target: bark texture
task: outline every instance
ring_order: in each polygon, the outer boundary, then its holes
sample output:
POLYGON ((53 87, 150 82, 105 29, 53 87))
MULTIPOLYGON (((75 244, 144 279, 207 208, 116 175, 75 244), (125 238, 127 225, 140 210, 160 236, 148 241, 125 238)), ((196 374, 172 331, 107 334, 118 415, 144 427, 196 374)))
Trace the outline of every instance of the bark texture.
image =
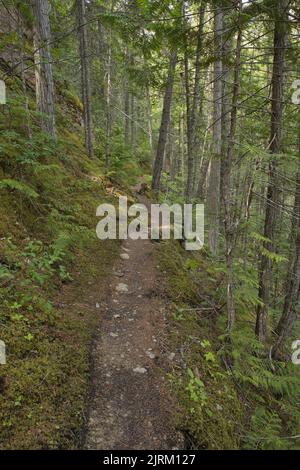
POLYGON ((88 56, 88 36, 85 11, 85 0, 77 0, 78 27, 79 31, 79 42, 80 46, 79 49, 80 53, 81 73, 82 103, 83 101, 83 115, 85 135, 85 144, 87 153, 90 157, 94 157, 93 134, 91 104, 91 95, 90 74, 88 56))
MULTIPOLYGON (((234 208, 231 191, 231 178, 235 139, 238 107, 238 100, 240 76, 241 63, 242 31, 239 24, 236 47, 235 56, 234 78, 232 102, 227 151, 222 161, 221 184, 221 197, 223 205, 224 217, 225 256, 227 271, 227 304, 228 324, 227 328, 229 332, 232 330, 235 322, 234 285, 233 268, 234 235, 236 230, 236 226, 234 214, 234 208)), ((240 1, 239 10, 241 11, 242 4, 240 1)), ((228 121, 226 117, 225 123, 228 121)), ((225 130, 228 128, 225 125, 225 130)))
POLYGON ((214 112, 213 135, 213 151, 210 168, 210 172, 207 199, 207 207, 209 219, 209 229, 208 240, 210 251, 216 256, 218 249, 219 227, 220 199, 220 164, 222 145, 222 42, 223 20, 223 12, 221 7, 217 5, 216 9, 214 31, 215 50, 216 58, 214 66, 214 112))
MULTIPOLYGON (((197 45, 196 54, 195 71, 193 93, 193 100, 191 106, 189 102, 188 123, 188 168, 186 192, 186 197, 189 202, 193 198, 194 183, 196 142, 196 127, 197 113, 200 97, 200 89, 199 89, 201 73, 201 62, 200 62, 202 50, 203 34, 205 7, 205 2, 202 1, 199 11, 199 23, 197 35, 197 45)), ((186 64, 186 71, 188 68, 186 64)))
POLYGON ((55 95, 52 68, 51 46, 50 48, 51 38, 50 20, 49 18, 50 10, 48 0, 33 0, 33 12, 35 17, 34 36, 34 55, 36 86, 36 96, 37 108, 41 114, 41 123, 42 129, 50 134, 54 138, 56 138, 55 105, 55 95))
POLYGON ((279 193, 277 175, 278 158, 277 156, 282 150, 282 126, 283 104, 283 94, 284 74, 285 54, 287 31, 287 18, 288 0, 278 0, 277 8, 275 14, 274 47, 274 53, 272 77, 271 120, 271 131, 269 147, 271 154, 269 165, 269 182, 267 190, 267 201, 264 228, 264 251, 261 256, 260 264, 259 283, 259 297, 262 303, 257 307, 256 329, 256 333, 261 342, 265 341, 267 334, 267 320, 268 310, 270 303, 271 279, 272 264, 271 257, 267 254, 274 251, 274 244, 279 193))
MULTIPOLYGON (((300 190, 300 170, 298 170, 296 182, 293 215, 294 216, 291 229, 291 242, 292 248, 290 257, 286 283, 286 292, 282 315, 275 330, 277 337, 273 350, 274 357, 278 357, 280 353, 285 340, 291 332, 294 323, 299 313, 300 285, 300 190)), ((300 137, 299 139, 299 160, 300 158, 300 137)))
POLYGON ((155 162, 154 162, 152 182, 152 189, 155 191, 159 191, 160 187, 161 176, 163 167, 165 149, 166 145, 168 128, 169 126, 171 105, 172 99, 173 87, 175 70, 177 61, 177 51, 172 51, 170 58, 170 62, 168 75, 166 88, 164 98, 162 115, 158 141, 155 162))

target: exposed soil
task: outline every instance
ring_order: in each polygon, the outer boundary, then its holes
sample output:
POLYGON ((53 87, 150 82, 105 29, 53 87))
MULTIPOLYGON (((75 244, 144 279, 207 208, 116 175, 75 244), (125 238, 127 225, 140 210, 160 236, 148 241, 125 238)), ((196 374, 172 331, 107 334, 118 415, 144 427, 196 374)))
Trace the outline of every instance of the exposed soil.
POLYGON ((121 252, 130 259, 119 259, 115 264, 110 284, 105 295, 105 299, 99 306, 99 322, 92 355, 93 364, 92 379, 92 390, 89 407, 85 439, 85 448, 92 449, 119 450, 132 449, 171 449, 180 447, 180 437, 175 430, 174 419, 176 408, 169 394, 167 379, 165 377, 168 366, 165 344, 166 331, 164 317, 165 302, 159 293, 162 279, 155 261, 155 244, 148 240, 127 240, 123 243, 121 252))

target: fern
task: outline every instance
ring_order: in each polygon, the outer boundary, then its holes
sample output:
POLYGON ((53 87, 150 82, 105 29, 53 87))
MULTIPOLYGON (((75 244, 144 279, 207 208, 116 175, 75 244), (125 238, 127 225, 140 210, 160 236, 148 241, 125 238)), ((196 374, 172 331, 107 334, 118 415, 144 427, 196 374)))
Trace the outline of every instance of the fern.
POLYGON ((22 182, 12 179, 2 179, 0 182, 0 189, 4 189, 15 190, 19 192, 26 197, 30 199, 36 199, 38 198, 38 194, 33 188, 22 182))
POLYGON ((275 449, 286 449, 286 444, 285 440, 281 438, 280 434, 282 429, 282 421, 276 412, 267 410, 266 408, 260 406, 256 408, 254 413, 251 418, 250 430, 245 439, 244 446, 245 448, 266 450, 275 449))

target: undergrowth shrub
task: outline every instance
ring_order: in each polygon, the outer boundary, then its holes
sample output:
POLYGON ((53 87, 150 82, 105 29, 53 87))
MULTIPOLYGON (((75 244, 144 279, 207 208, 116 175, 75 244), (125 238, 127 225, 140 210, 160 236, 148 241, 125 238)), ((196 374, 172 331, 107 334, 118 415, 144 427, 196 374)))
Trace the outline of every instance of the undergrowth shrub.
POLYGON ((257 295, 257 281, 251 267, 244 269, 243 260, 237 260, 235 267, 237 322, 231 337, 230 348, 228 348, 228 335, 223 333, 226 329, 226 286, 224 280, 224 266, 221 260, 214 260, 205 251, 188 253, 175 241, 161 243, 158 256, 161 267, 168 275, 165 288, 170 300, 169 326, 171 347, 177 351, 178 360, 170 375, 171 384, 177 396, 181 410, 179 417, 179 426, 186 435, 187 445, 192 448, 299 449, 300 414, 299 409, 300 369, 290 361, 285 362, 271 361, 268 350, 259 342, 254 333, 255 309, 259 302, 257 295))

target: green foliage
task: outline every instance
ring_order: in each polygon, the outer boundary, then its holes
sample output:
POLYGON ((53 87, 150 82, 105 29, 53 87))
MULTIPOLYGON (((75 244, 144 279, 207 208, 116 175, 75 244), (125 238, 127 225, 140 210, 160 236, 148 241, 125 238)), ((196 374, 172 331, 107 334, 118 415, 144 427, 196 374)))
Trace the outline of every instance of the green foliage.
POLYGON ((187 372, 189 377, 187 388, 190 398, 192 401, 197 403, 201 406, 204 406, 207 400, 207 396, 205 390, 205 386, 201 379, 195 376, 193 371, 191 370, 193 369, 188 368, 187 372))
POLYGON ((237 307, 241 312, 247 316, 250 314, 248 313, 252 311, 261 303, 258 295, 258 283, 256 267, 252 265, 245 265, 244 260, 235 260, 234 267, 234 273, 236 281, 236 286, 234 294, 237 307))
POLYGON ((0 180, 0 189, 4 189, 15 190, 19 192, 22 195, 30 199, 37 199, 38 195, 36 191, 25 183, 13 179, 7 178, 9 179, 4 179, 0 180))
POLYGON ((70 276, 66 270, 65 266, 61 263, 67 252, 70 239, 63 233, 49 248, 49 250, 45 249, 42 242, 37 240, 29 241, 22 253, 29 268, 29 274, 32 280, 37 282, 42 285, 47 280, 55 273, 55 268, 57 269, 62 280, 71 280, 70 276))
POLYGON ((212 362, 212 363, 216 362, 216 357, 214 353, 210 351, 206 353, 205 352, 204 357, 207 362, 212 362))
POLYGON ((61 92, 63 95, 72 105, 73 106, 82 112, 83 110, 83 106, 82 102, 79 98, 77 94, 67 89, 62 89, 61 92))
POLYGON ((281 450, 286 449, 287 445, 286 440, 281 438, 280 436, 282 428, 282 421, 276 412, 268 410, 260 405, 255 410, 251 418, 250 429, 245 439, 244 447, 248 449, 275 450, 281 450))
POLYGON ((193 270, 197 270, 199 267, 199 263, 194 259, 191 258, 187 259, 184 265, 185 268, 188 269, 193 270))
POLYGON ((120 183, 126 181, 129 185, 135 183, 137 176, 141 174, 141 170, 138 164, 136 156, 132 154, 132 150, 124 145, 120 140, 120 136, 113 138, 112 147, 112 159, 110 168, 107 176, 111 177, 120 183))
POLYGON ((87 392, 89 351, 96 318, 92 310, 80 306, 87 285, 96 278, 99 282, 107 275, 118 247, 117 243, 106 244, 105 249, 95 237, 95 209, 101 200, 112 202, 105 194, 104 177, 98 162, 89 162, 84 152, 82 135, 66 114, 62 112, 65 117, 56 143, 38 128, 38 115, 33 109, 33 98, 29 96, 29 117, 24 109, 24 96, 14 89, 9 91, 10 98, 0 117, 0 191, 1 195, 0 218, 0 314, 1 338, 7 345, 8 363, 0 368, 0 419, 2 424, 0 432, 0 447, 5 449, 44 448, 73 448, 79 445, 87 392), (26 123, 30 126, 32 137, 28 138, 26 123), (68 294, 64 301, 63 283, 68 294), (76 285, 72 280, 76 275, 76 285))
MULTIPOLYGON (((1 64, 8 90, 7 104, 1 108, 0 161, 0 298, 2 306, 0 318, 14 363, 8 365, 0 394, 0 416, 3 428, 0 433, 0 443, 15 448, 19 438, 24 448, 29 445, 55 448, 71 442, 71 435, 78 433, 83 410, 83 385, 86 381, 88 343, 90 339, 88 313, 62 310, 54 307, 54 293, 65 283, 72 287, 72 264, 91 252, 95 255, 95 208, 100 199, 111 202, 105 192, 104 164, 106 151, 109 146, 111 163, 107 173, 111 185, 131 186, 143 172, 151 173, 149 130, 151 124, 156 144, 161 120, 162 99, 167 80, 169 51, 176 48, 178 56, 160 197, 161 202, 184 204, 185 198, 186 171, 188 147, 185 134, 188 119, 184 92, 189 88, 191 110, 195 94, 193 85, 197 40, 198 2, 186 2, 187 18, 182 17, 182 3, 175 0, 164 2, 140 0, 131 5, 129 14, 119 9, 110 12, 104 0, 89 2, 89 15, 98 21, 88 21, 89 38, 97 36, 102 22, 104 27, 98 53, 89 55, 92 87, 92 109, 97 159, 88 162, 83 146, 81 89, 78 71, 78 32, 75 26, 75 1, 52 0, 51 27, 55 41, 51 41, 56 97, 57 142, 40 129, 41 114, 36 109, 31 62, 33 58, 32 28, 34 20, 29 2, 6 0, 2 15, 10 15, 9 21, 3 21, 0 50, 5 55, 1 64), (124 144, 124 91, 130 95, 130 145, 124 144), (112 53, 111 84, 107 83, 109 41, 112 53), (18 16, 15 31, 12 22, 18 16)), ((271 333, 283 308, 286 274, 291 245, 290 233, 296 172, 299 166, 298 131, 298 109, 291 105, 290 92, 295 75, 290 73, 284 85, 283 144, 286 153, 270 154, 270 139, 270 60, 259 51, 269 51, 276 9, 274 0, 263 0, 246 5, 241 14, 227 1, 224 12, 234 46, 238 23, 243 27, 243 34, 254 39, 255 47, 242 47, 239 76, 238 97, 230 186, 230 206, 240 220, 234 231, 234 297, 237 321, 231 336, 226 330, 226 272, 223 227, 220 223, 220 251, 217 259, 205 252, 186 254, 178 241, 161 243, 160 264, 167 274, 166 292, 171 301, 169 324, 172 347, 181 354, 170 377, 181 407, 180 425, 197 448, 295 448, 299 443, 300 424, 299 399, 300 373, 288 363, 269 360, 269 350, 273 337, 263 346, 254 333, 256 308, 260 305, 258 268, 261 257, 271 262, 273 270, 268 325, 271 333), (276 242, 271 250, 272 241, 263 236, 270 159, 276 160, 276 183, 271 182, 278 191, 276 242), (246 202, 252 202, 245 216, 246 202)), ((199 184, 200 173, 211 158, 213 103, 210 70, 216 59, 212 38, 213 22, 206 11, 201 43, 201 74, 195 144, 194 183, 199 184)), ((103 261, 114 253, 112 244, 112 253, 103 252, 79 269, 85 274, 101 278, 103 261)), ((222 50, 222 61, 229 66, 228 93, 222 93, 230 99, 232 93, 234 54, 232 47, 222 50)), ((287 69, 299 64, 297 47, 293 43, 286 55, 287 69)), ((293 38, 298 33, 296 21, 289 21, 293 38)))
POLYGON ((179 426, 186 432, 196 448, 216 448, 277 449, 297 448, 299 441, 295 436, 299 435, 300 423, 300 414, 298 410, 298 403, 300 384, 300 370, 290 363, 280 362, 271 362, 263 344, 258 340, 254 333, 255 309, 258 304, 256 271, 254 267, 245 266, 244 260, 237 260, 234 269, 237 286, 235 292, 237 315, 237 322, 228 346, 228 334, 224 333, 227 321, 225 307, 216 318, 210 308, 213 303, 222 302, 226 294, 224 284, 216 291, 214 281, 222 278, 224 270, 223 265, 209 259, 207 263, 204 254, 190 253, 186 254, 175 242, 169 242, 162 246, 159 254, 161 269, 166 270, 168 275, 166 288, 173 302, 170 320, 170 334, 186 366, 187 372, 179 366, 174 370, 171 381, 182 409, 179 426), (200 293, 195 287, 195 275, 199 281, 200 293), (216 428, 219 436, 222 428, 222 440, 215 437, 216 428), (225 367, 229 360, 231 364, 230 370, 225 367), (187 304, 182 305, 183 299, 187 304))
POLYGON ((172 241, 160 244, 159 257, 159 264, 162 270, 167 271, 166 289, 172 301, 171 312, 168 322, 170 334, 171 348, 180 351, 181 359, 177 362, 170 379, 172 387, 178 399, 181 410, 178 425, 182 432, 186 434, 191 445, 200 449, 234 449, 239 448, 238 429, 243 419, 243 414, 234 384, 229 374, 224 370, 218 350, 220 346, 212 334, 210 327, 214 312, 212 305, 217 301, 215 283, 221 274, 211 264, 211 260, 206 259, 204 253, 186 253, 177 242, 172 241))

